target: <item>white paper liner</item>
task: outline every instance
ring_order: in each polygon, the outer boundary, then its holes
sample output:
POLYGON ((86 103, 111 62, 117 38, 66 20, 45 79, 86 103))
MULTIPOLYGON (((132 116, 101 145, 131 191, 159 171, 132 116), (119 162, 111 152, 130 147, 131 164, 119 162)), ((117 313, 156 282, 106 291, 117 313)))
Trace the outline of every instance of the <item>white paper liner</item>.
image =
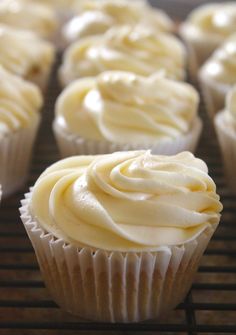
POLYGON ((189 72, 192 80, 196 80, 197 78, 198 72, 200 68, 204 63, 211 55, 215 49, 219 46, 219 41, 209 40, 208 41, 200 40, 200 37, 196 38, 198 37, 192 38, 194 37, 189 35, 189 29, 187 24, 182 24, 180 28, 179 33, 180 36, 184 42, 187 48, 188 54, 188 62, 189 72))
POLYGON ((55 121, 53 125, 53 129, 60 152, 61 156, 64 157, 76 155, 97 154, 101 154, 110 153, 118 151, 141 150, 151 149, 153 154, 158 154, 173 155, 183 151, 188 151, 195 152, 202 129, 202 121, 197 117, 192 127, 191 131, 187 134, 173 140, 164 140, 160 141, 155 144, 145 143, 134 145, 136 144, 117 144, 106 141, 100 141, 90 140, 84 139, 76 135, 69 134, 62 130, 55 121))
POLYGON ((225 111, 222 111, 216 115, 215 120, 215 127, 220 146, 223 159, 224 166, 226 178, 227 178, 228 186, 233 194, 236 194, 236 179, 235 175, 236 159, 236 133, 233 128, 227 125, 225 121, 225 111))
POLYGON ((3 197, 9 196, 11 194, 22 187, 26 181, 31 160, 31 155, 37 132, 41 116, 39 115, 36 121, 31 123, 30 128, 25 128, 18 131, 14 133, 7 135, 0 139, 0 181, 2 188, 3 197))
POLYGON ((213 120, 217 112, 218 112, 223 109, 223 108, 225 104, 225 98, 227 93, 229 89, 229 86, 223 85, 218 84, 220 83, 212 82, 210 81, 207 76, 203 71, 199 71, 199 81, 201 90, 204 100, 209 117, 213 120))
POLYGON ((180 246, 166 247, 161 247, 155 252, 145 252, 141 253, 129 252, 125 253, 117 252, 108 252, 100 250, 94 252, 89 248, 79 248, 69 244, 44 231, 33 219, 29 211, 31 193, 27 193, 20 209, 22 221, 34 248, 46 284, 55 301, 65 310, 86 319, 109 322, 135 322, 155 318, 161 318, 183 300, 192 283, 193 277, 198 267, 200 259, 216 227, 210 226, 192 241, 180 246))

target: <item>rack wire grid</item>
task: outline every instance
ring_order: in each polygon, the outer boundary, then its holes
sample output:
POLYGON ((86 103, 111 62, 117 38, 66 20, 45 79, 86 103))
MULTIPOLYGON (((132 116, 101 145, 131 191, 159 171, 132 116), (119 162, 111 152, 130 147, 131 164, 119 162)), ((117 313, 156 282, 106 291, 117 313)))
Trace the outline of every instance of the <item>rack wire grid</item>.
MULTIPOLYGON (((81 320, 62 311, 52 300, 44 285, 32 247, 19 218, 18 207, 23 194, 35 181, 41 172, 49 165, 59 159, 51 128, 55 100, 60 91, 56 79, 56 66, 55 68, 46 98, 46 102, 43 114, 43 120, 35 149, 31 171, 27 187, 17 194, 3 201, 0 211, 0 334, 8 335, 19 334, 48 334, 101 334, 108 333, 113 335, 122 334, 191 334, 236 334, 236 250, 235 246, 236 238, 236 222, 235 197, 231 196, 226 186, 224 178, 221 158, 216 138, 204 110, 205 106, 201 105, 201 115, 204 121, 204 129, 197 155, 206 161, 209 167, 210 174, 216 183, 224 205, 224 212, 220 225, 203 257, 201 265, 192 287, 185 301, 177 307, 164 322, 150 321, 137 324, 119 324, 95 323, 81 320)), ((159 5, 180 20, 192 9, 197 1, 167 0, 153 1, 153 5, 159 5)))

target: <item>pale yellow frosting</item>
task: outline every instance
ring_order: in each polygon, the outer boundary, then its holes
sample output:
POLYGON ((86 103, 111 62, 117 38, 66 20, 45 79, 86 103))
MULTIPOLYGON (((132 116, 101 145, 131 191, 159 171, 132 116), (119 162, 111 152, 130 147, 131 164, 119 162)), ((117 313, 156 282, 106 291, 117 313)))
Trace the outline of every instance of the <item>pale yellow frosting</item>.
POLYGON ((160 73, 147 78, 127 72, 111 71, 102 73, 97 77, 80 79, 74 82, 65 89, 58 98, 56 105, 56 123, 67 132, 75 134, 88 139, 105 140, 116 143, 152 143, 161 139, 167 138, 172 139, 188 132, 191 128, 193 122, 196 118, 198 105, 198 93, 193 87, 186 83, 178 82, 165 78, 160 73))
POLYGON ((204 162, 195 158, 191 153, 186 152, 173 156, 159 156, 151 155, 149 151, 135 151, 133 152, 121 152, 99 156, 78 156, 65 159, 53 165, 44 172, 34 186, 30 206, 30 211, 35 220, 48 232, 52 233, 57 237, 80 247, 84 246, 112 251, 155 251, 159 246, 174 245, 180 245, 193 239, 210 225, 218 224, 222 207, 217 194, 215 184, 209 176, 207 168, 204 162))
POLYGON ((236 2, 223 2, 219 4, 214 3, 201 6, 193 11, 189 16, 186 22, 189 24, 188 28, 191 29, 191 34, 197 34, 201 35, 203 39, 212 38, 217 40, 221 42, 228 36, 236 31, 236 2))
POLYGON ((48 42, 40 38, 35 34, 31 32, 25 30, 21 30, 15 29, 5 25, 0 25, 0 64, 13 73, 25 78, 29 79, 36 74, 44 73, 46 69, 50 68, 54 60, 54 49, 52 45, 48 42))
POLYGON ((175 37, 169 34, 155 32, 138 27, 133 27, 124 26, 110 30, 102 36, 87 37, 71 45, 67 50, 65 54, 63 64, 60 70, 61 80, 65 85, 79 77, 94 76, 107 70, 116 70, 129 71, 144 76, 148 76, 161 69, 165 71, 168 77, 176 79, 184 79, 185 75, 185 50, 181 42, 175 37))
POLYGON ((33 31, 40 36, 44 38, 50 39, 54 34, 57 28, 57 19, 54 11, 47 6, 43 5, 39 3, 31 2, 23 0, 0 0, 0 23, 6 24, 16 28, 27 29, 33 31))
POLYGON ((20 129, 29 127, 37 121, 39 117, 39 112, 42 106, 43 101, 42 96, 38 88, 34 84, 30 83, 19 77, 12 74, 0 66, 0 133, 0 137, 4 136, 8 134, 16 131, 20 129))
POLYGON ((236 34, 234 34, 228 38, 212 55, 203 66, 201 70, 202 74, 209 80, 213 81, 217 84, 224 84, 228 86, 232 86, 236 81, 236 34))
POLYGON ((65 26, 63 30, 65 38, 68 42, 72 42, 80 38, 88 36, 100 34, 115 26, 128 25, 132 26, 139 25, 153 29, 155 32, 158 31, 169 32, 173 31, 173 24, 169 17, 162 11, 151 7, 146 1, 114 0, 105 0, 93 1, 89 0, 82 3, 81 7, 80 14, 76 16, 65 26))

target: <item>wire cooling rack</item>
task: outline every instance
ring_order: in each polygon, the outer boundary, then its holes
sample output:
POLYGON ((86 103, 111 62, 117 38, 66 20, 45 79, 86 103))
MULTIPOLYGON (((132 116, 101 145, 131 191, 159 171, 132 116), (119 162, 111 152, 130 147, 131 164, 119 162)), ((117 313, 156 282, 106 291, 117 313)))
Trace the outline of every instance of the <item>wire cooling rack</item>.
MULTIPOLYGON (((197 155, 207 162, 210 172, 216 183, 224 205, 224 212, 220 226, 213 238, 205 254, 191 290, 186 299, 164 322, 151 321, 138 324, 118 324, 94 323, 81 320, 60 310, 52 300, 44 285, 33 250, 20 221, 18 211, 20 200, 27 187, 16 195, 2 202, 0 213, 0 334, 8 335, 19 334, 27 335, 76 334, 106 334, 116 335, 137 333, 141 335, 154 334, 225 334, 229 333, 236 334, 236 215, 235 203, 236 198, 230 195, 226 186, 223 174, 221 158, 214 132, 205 115, 204 106, 201 106, 201 115, 204 121, 204 130, 197 155)), ((43 116, 43 120, 35 150, 28 186, 32 185, 44 169, 59 158, 51 128, 55 100, 59 93, 59 89, 55 78, 57 73, 55 69, 47 96, 43 116)), ((197 1, 189 0, 163 0, 152 2, 171 12, 178 19, 183 19, 183 17, 197 1)))

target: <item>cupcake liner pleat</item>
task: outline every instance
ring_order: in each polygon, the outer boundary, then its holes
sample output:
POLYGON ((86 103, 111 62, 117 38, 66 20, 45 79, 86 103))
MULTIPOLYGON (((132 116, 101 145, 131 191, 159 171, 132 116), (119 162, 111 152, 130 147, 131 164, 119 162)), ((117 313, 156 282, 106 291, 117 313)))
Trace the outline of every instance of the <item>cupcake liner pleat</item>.
POLYGON ((3 196, 4 197, 8 196, 13 193, 23 185, 26 181, 31 160, 32 149, 34 144, 39 124, 40 116, 36 122, 32 123, 29 128, 25 128, 11 134, 9 134, 0 139, 0 182, 2 186, 3 196))
POLYGON ((227 93, 227 89, 224 85, 219 85, 219 83, 211 83, 208 79, 207 81, 206 76, 205 74, 200 72, 199 75, 199 79, 200 87, 205 104, 206 108, 209 118, 213 121, 214 118, 217 113, 221 110, 222 110, 225 104, 225 98, 227 93))
POLYGON ((65 310, 86 319, 108 322, 136 322, 148 319, 159 318, 164 316, 179 303, 183 300, 191 285, 202 255, 216 227, 210 225, 193 240, 180 246, 164 246, 153 252, 111 252, 100 250, 94 251, 87 247, 79 248, 71 244, 67 244, 62 240, 43 230, 30 214, 29 208, 31 193, 29 193, 23 201, 20 209, 22 221, 34 248, 46 285, 55 301, 65 310))
POLYGON ((225 124, 225 113, 226 112, 222 111, 216 115, 215 120, 215 127, 220 146, 221 151, 223 160, 225 173, 229 189, 230 189, 233 194, 236 194, 236 180, 235 176, 236 156, 236 134, 233 128, 230 127, 225 124))
POLYGON ((201 119, 197 117, 193 124, 192 128, 186 135, 180 136, 175 139, 165 140, 161 140, 155 143, 129 144, 117 144, 106 141, 98 141, 85 139, 80 137, 76 135, 66 133, 55 121, 53 127, 54 134, 62 157, 66 157, 76 155, 85 155, 90 154, 90 155, 110 153, 119 151, 138 150, 146 150, 150 149, 153 154, 173 155, 183 151, 190 151, 194 153, 196 149, 202 129, 202 123, 201 119))

